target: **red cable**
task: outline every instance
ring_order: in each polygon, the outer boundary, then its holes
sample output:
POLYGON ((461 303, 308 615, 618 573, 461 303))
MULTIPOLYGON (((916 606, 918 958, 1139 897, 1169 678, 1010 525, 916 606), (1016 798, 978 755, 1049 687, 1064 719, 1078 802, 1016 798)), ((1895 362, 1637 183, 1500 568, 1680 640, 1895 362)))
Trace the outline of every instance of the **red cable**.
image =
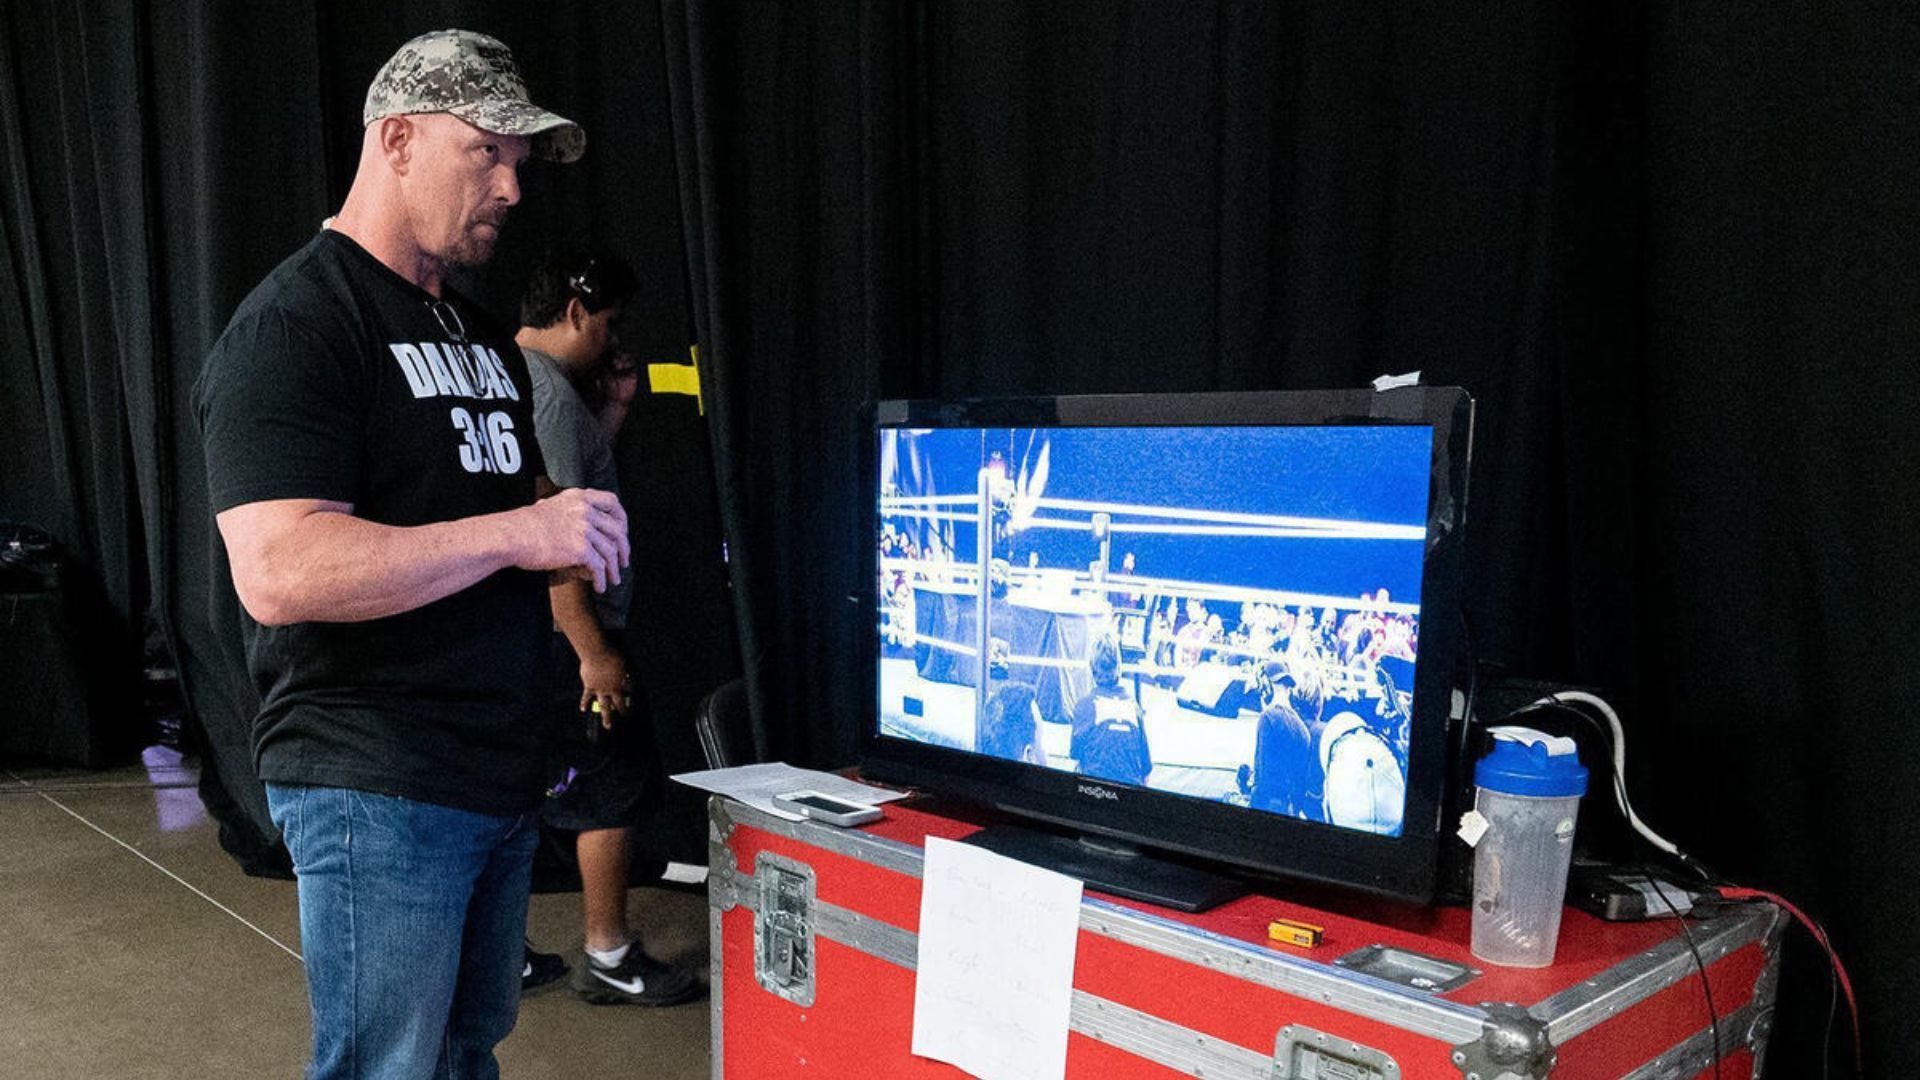
POLYGON ((1847 971, 1822 928, 1790 902, 1777 894, 1764 890, 1736 887, 1720 887, 1719 894, 1727 900, 1743 900, 1762 899, 1772 902, 1787 911, 1807 928, 1825 952, 1836 974, 1849 1008, 1856 1065, 1863 1069, 1864 1063, 1858 1004, 1847 971))

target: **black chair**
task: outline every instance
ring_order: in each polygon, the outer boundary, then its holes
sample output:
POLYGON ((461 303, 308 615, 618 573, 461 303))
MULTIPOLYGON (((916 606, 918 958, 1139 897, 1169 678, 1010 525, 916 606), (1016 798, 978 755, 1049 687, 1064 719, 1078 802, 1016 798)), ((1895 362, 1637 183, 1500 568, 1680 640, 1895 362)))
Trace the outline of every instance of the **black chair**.
POLYGON ((696 710, 695 728, 702 752, 709 768, 722 768, 757 762, 744 678, 724 683, 704 698, 696 710))

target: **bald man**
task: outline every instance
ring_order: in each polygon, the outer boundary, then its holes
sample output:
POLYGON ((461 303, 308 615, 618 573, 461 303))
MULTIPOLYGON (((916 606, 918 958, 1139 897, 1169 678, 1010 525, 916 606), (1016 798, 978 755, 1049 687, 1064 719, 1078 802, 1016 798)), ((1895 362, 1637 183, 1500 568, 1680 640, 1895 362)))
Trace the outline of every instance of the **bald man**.
POLYGON ((540 720, 549 574, 577 577, 602 590, 618 581, 629 557, 626 520, 616 497, 581 488, 546 497, 527 366, 511 335, 448 285, 449 272, 487 261, 519 193, 518 170, 530 156, 570 162, 585 146, 577 125, 533 105, 507 47, 481 34, 444 30, 411 40, 380 70, 367 96, 359 170, 340 213, 246 298, 208 357, 196 388, 213 507, 241 605, 249 666, 263 701, 253 729, 256 765, 298 877, 302 943, 314 1019, 311 1077, 497 1077, 494 1049, 516 1018, 530 869, 545 784, 540 720))

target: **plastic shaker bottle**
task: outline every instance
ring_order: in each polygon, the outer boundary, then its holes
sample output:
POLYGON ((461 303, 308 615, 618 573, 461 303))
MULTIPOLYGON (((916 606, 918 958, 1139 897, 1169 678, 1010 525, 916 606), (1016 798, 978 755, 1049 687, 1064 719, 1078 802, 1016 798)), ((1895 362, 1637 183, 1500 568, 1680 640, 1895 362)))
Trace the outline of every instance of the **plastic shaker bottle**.
POLYGON ((1587 789, 1588 771, 1579 763, 1575 741, 1522 727, 1505 726, 1490 729, 1495 745, 1476 765, 1477 811, 1487 826, 1475 845, 1471 950, 1474 956, 1495 965, 1545 968, 1553 963, 1569 871, 1579 801, 1587 789))

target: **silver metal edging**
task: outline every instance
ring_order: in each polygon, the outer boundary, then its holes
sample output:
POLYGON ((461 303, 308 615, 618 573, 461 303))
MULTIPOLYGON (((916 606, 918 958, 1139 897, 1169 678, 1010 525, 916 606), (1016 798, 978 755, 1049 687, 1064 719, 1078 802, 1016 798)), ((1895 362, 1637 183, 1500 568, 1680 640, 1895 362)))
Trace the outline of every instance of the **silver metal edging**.
MULTIPOLYGON (((1102 900, 1089 899, 1083 907, 1081 926, 1086 931, 1191 963, 1195 963, 1262 986, 1323 1003, 1427 1037, 1458 1044, 1481 1038, 1487 1017, 1485 1010, 1419 994, 1389 981, 1274 952, 1102 900)), ((716 800, 713 812, 716 824, 743 824, 916 877, 921 876, 922 856, 919 847, 859 832, 788 821, 736 802, 716 800)))
POLYGON ((724 950, 721 945, 723 913, 722 907, 709 903, 710 945, 709 985, 710 1005, 709 1009, 711 1080, 724 1080, 724 1048, 723 1044, 724 1022, 724 950))
POLYGON ((710 806, 710 814, 716 826, 724 831, 735 825, 744 825, 914 877, 921 876, 922 855, 920 847, 878 836, 856 829, 847 829, 787 820, 721 796, 712 796, 710 806))
MULTIPOLYGON (((1534 1005, 1528 1012, 1547 1024, 1551 1041, 1558 1046, 1687 977, 1696 975, 1696 961, 1684 938, 1676 937, 1534 1005)), ((1700 954, 1700 963, 1709 966, 1749 943, 1766 940, 1776 925, 1777 915, 1755 911, 1714 923, 1700 923, 1693 931, 1693 941, 1700 954)))
MULTIPOLYGON (((1075 989, 1071 1006, 1069 1029, 1158 1064, 1210 1080, 1272 1080, 1272 1056, 1194 1032, 1182 1026, 1075 989)), ((816 935, 910 971, 917 968, 917 939, 914 933, 839 906, 816 901, 812 909, 816 935)), ((758 900, 750 889, 736 888, 732 893, 739 907, 752 909, 758 900)), ((716 1014, 715 1055, 719 1052, 716 1014)), ((717 1063, 714 1078, 720 1080, 717 1063)))
POLYGON ((1705 1028, 1665 1053, 1624 1075, 1620 1080, 1686 1080, 1700 1075, 1729 1053, 1751 1047, 1751 1040, 1747 1037, 1754 1023, 1757 1008, 1751 1003, 1718 1020, 1721 1034, 1719 1053, 1714 1055, 1713 1028, 1705 1028))
POLYGON ((815 901, 816 934, 911 971, 917 967, 917 936, 909 931, 845 908, 815 901))
POLYGON ((1481 1038, 1487 1018, 1485 1010, 1413 992, 1387 980, 1265 950, 1245 942, 1200 931, 1163 918, 1099 900, 1087 900, 1083 910, 1082 929, 1295 996, 1315 1000, 1338 1009, 1455 1045, 1481 1038))
POLYGON ((739 895, 736 888, 737 866, 730 846, 732 831, 725 800, 715 797, 709 800, 709 864, 708 887, 709 911, 709 1009, 711 1080, 725 1080, 724 1025, 724 975, 723 916, 737 905, 739 895))
POLYGON ((1274 1056, 1201 1034, 1161 1018, 1076 990, 1071 1005, 1070 1028, 1086 1037, 1178 1071, 1209 1080, 1272 1080, 1275 1074, 1274 1056))

